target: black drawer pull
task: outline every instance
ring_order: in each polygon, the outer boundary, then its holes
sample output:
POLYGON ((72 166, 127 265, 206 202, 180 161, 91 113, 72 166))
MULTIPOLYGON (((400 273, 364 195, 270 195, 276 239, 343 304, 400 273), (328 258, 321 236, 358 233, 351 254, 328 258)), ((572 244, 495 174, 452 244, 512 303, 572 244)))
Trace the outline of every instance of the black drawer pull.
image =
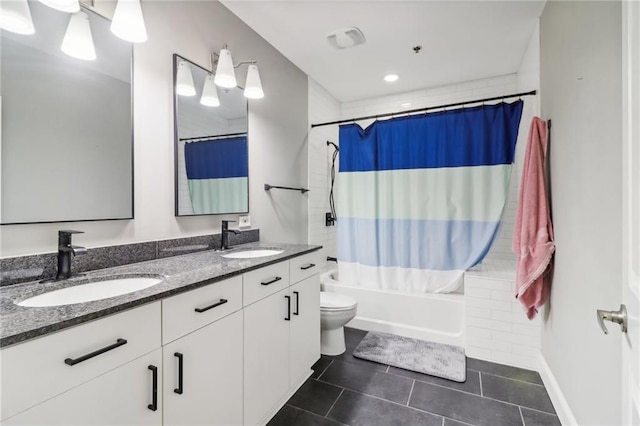
POLYGON ((147 406, 148 409, 152 411, 157 411, 158 405, 157 406, 158 400, 158 374, 157 367, 153 365, 148 365, 148 369, 152 371, 152 403, 147 406))
POLYGON ((300 267, 301 270, 306 270, 316 266, 315 264, 311 263, 310 264, 303 266, 300 267))
POLYGON ((213 304, 209 306, 202 308, 197 308, 196 307, 195 312, 201 313, 224 304, 228 302, 228 300, 226 299, 220 299, 220 301, 213 304))
POLYGON ((127 340, 118 337, 117 342, 113 344, 95 351, 88 354, 75 359, 69 358, 64 360, 65 364, 72 366, 109 351, 126 344, 127 340))
POLYGON ((281 277, 277 277, 276 275, 276 277, 269 281, 265 282, 261 282, 261 285, 266 286, 281 280, 283 278, 281 277))
POLYGON ((287 299, 287 317, 283 318, 287 321, 290 321, 291 319, 291 303, 290 296, 288 295, 283 296, 287 299))
POLYGON ((178 387, 174 389, 174 392, 181 395, 183 394, 183 354, 177 352, 173 355, 178 358, 178 387))
POLYGON ((292 314, 298 316, 299 314, 299 292, 297 291, 295 291, 292 293, 296 295, 295 312, 292 314))

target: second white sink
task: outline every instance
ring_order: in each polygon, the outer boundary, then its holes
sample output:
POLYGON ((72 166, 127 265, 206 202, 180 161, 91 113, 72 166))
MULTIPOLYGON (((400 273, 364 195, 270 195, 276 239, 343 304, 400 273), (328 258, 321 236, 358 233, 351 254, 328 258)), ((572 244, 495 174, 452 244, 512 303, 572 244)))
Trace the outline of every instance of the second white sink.
POLYGON ((44 293, 40 295, 32 297, 17 303, 17 305, 25 307, 37 307, 58 306, 104 299, 138 291, 161 283, 163 279, 151 277, 127 277, 125 278, 109 279, 78 285, 44 293))
POLYGON ((246 250, 225 254, 221 256, 225 258, 237 259, 256 258, 269 256, 276 255, 282 253, 282 250, 268 249, 257 249, 253 250, 246 250))

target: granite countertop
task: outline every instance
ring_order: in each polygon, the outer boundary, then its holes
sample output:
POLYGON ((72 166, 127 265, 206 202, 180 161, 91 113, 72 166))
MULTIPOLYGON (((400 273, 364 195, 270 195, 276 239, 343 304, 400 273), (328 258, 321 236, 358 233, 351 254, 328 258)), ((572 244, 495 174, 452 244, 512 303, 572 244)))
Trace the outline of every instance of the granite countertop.
POLYGON ((0 287, 0 347, 4 347, 141 305, 200 287, 265 266, 318 250, 321 246, 257 242, 236 246, 224 252, 211 250, 177 256, 88 272, 83 276, 60 281, 43 283, 37 281, 0 287), (20 307, 16 303, 39 294, 97 280, 101 277, 116 278, 126 276, 160 276, 164 280, 159 284, 139 291, 105 299, 68 305, 45 307, 20 307), (284 251, 277 255, 257 258, 241 259, 222 258, 225 253, 257 248, 276 248, 284 251))

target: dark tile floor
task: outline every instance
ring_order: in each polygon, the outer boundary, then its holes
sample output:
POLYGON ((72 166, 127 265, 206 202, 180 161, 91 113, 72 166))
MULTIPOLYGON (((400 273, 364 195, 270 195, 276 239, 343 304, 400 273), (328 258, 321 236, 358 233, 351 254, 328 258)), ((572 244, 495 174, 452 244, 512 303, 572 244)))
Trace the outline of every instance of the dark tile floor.
POLYGON ((313 367, 314 374, 292 397, 267 426, 396 426, 414 425, 427 426, 559 426, 560 423, 540 377, 536 372, 488 362, 467 357, 467 382, 459 383, 371 362, 356 358, 350 355, 367 332, 355 329, 345 328, 347 350, 344 354, 334 357, 323 356, 313 367))

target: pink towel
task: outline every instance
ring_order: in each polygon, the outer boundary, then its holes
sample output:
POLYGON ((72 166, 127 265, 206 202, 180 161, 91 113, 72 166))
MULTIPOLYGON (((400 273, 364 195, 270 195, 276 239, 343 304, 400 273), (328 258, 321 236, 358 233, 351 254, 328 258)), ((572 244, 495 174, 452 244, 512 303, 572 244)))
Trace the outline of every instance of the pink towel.
POLYGON ((530 127, 525 155, 524 166, 519 196, 512 248, 517 257, 516 296, 523 305, 529 319, 533 319, 537 314, 539 309, 547 300, 549 296, 550 286, 548 273, 551 268, 552 258, 555 248, 553 232, 545 184, 544 167, 544 162, 547 146, 547 127, 546 122, 535 116, 530 127))

